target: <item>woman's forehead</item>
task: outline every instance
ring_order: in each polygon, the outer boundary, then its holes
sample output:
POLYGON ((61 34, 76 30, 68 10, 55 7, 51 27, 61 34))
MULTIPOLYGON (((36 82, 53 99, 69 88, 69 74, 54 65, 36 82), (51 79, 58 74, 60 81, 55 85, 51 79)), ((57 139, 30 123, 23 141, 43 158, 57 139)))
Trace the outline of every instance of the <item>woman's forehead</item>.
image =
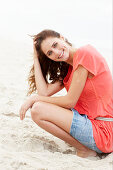
POLYGON ((44 41, 49 44, 59 39, 60 38, 54 37, 49 37, 44 40, 44 41))
POLYGON ((43 48, 48 47, 46 48, 50 48, 55 41, 58 41, 58 38, 56 37, 50 37, 46 38, 44 41, 43 39, 41 46, 43 51, 43 48))

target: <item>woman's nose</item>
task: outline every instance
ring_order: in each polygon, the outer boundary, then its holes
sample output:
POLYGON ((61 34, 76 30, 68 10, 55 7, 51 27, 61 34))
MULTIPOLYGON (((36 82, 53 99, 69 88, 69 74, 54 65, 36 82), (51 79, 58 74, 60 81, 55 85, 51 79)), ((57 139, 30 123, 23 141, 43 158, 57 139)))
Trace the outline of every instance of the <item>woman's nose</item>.
POLYGON ((56 55, 59 55, 60 54, 60 50, 56 49, 53 49, 53 53, 56 55))

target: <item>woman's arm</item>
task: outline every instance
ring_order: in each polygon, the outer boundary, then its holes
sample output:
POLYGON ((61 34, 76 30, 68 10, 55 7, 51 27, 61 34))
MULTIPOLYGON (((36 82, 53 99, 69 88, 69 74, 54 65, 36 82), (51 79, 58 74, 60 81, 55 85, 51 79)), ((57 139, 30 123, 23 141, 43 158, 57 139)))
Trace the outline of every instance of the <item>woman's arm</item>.
POLYGON ((30 97, 22 106, 20 110, 20 117, 22 121, 25 117, 26 111, 36 102, 40 101, 47 102, 53 104, 69 109, 74 108, 74 107, 76 104, 81 94, 86 82, 88 74, 88 72, 85 68, 80 65, 79 65, 77 70, 73 73, 73 76, 70 88, 67 94, 68 95, 57 97, 51 97, 41 96, 35 95, 30 97))
POLYGON ((42 73, 41 68, 39 61, 37 52, 34 44, 34 71, 35 77, 36 87, 38 95, 47 96, 46 94, 47 92, 47 84, 44 78, 42 73))
POLYGON ((42 73, 41 68, 39 61, 37 52, 35 47, 35 43, 34 45, 34 71, 35 77, 36 87, 38 95, 45 96, 50 96, 56 93, 61 90, 64 86, 60 84, 62 83, 58 82, 57 82, 53 84, 51 83, 49 84, 48 82, 47 84, 44 78, 42 73))
POLYGON ((76 104, 80 96, 85 85, 88 74, 88 71, 82 66, 80 64, 73 74, 73 76, 70 88, 67 94, 68 95, 57 97, 51 97, 39 96, 35 96, 34 99, 33 103, 38 101, 42 101, 50 103, 66 108, 70 109, 74 107, 76 104))

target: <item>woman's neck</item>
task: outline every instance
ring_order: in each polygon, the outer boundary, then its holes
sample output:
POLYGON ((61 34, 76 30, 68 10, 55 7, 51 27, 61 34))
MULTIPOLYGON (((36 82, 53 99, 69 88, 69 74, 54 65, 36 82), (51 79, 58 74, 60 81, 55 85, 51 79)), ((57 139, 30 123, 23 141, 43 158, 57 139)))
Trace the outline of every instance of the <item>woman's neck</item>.
POLYGON ((68 60, 66 62, 71 65, 73 66, 73 57, 77 50, 77 48, 75 48, 71 47, 70 49, 69 56, 68 60))

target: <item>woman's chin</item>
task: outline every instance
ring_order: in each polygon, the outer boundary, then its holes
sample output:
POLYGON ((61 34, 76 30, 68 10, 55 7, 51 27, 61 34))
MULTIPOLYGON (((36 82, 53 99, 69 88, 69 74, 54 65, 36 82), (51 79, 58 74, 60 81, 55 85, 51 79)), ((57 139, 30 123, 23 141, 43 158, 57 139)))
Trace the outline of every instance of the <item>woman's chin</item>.
POLYGON ((69 56, 65 56, 63 59, 64 62, 68 62, 69 56))

